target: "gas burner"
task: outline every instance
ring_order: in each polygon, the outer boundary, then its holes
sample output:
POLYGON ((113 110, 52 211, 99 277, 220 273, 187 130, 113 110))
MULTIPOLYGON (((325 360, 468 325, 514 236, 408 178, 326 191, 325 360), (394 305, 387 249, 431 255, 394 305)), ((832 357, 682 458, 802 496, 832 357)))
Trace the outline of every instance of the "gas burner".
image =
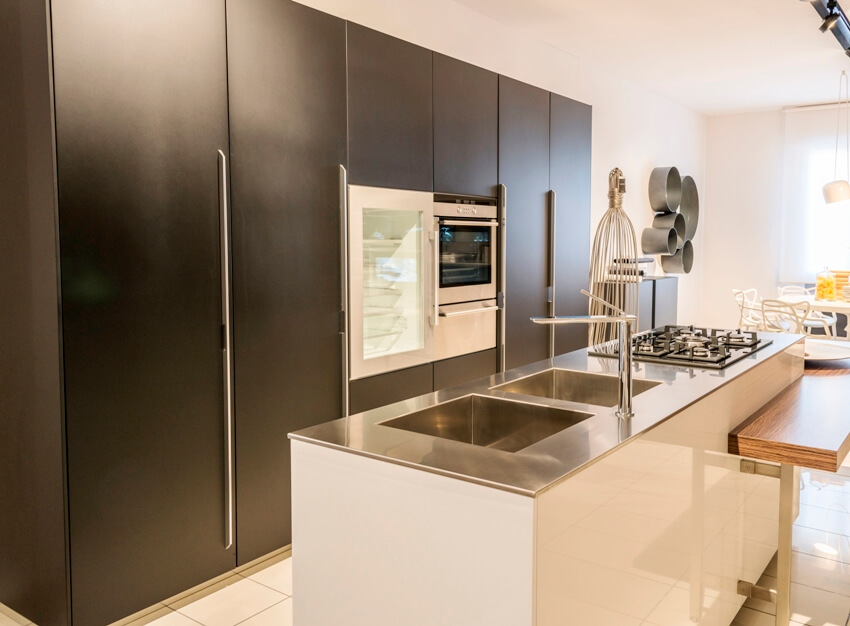
POLYGON ((710 338, 697 334, 681 334, 672 338, 676 344, 685 348, 693 348, 702 347, 711 342, 710 338))

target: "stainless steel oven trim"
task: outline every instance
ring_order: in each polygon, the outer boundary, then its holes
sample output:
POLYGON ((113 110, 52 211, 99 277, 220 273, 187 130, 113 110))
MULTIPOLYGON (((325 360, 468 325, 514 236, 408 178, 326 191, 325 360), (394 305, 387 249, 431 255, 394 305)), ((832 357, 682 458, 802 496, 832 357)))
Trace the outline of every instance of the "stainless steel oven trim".
POLYGON ((455 203, 434 201, 434 215, 443 218, 493 219, 498 218, 498 207, 490 201, 486 204, 478 203, 455 203))
POLYGON ((456 219, 437 218, 440 225, 465 226, 474 226, 485 225, 498 226, 498 220, 490 220, 468 219, 466 220, 456 219))
POLYGON ((439 307, 439 313, 440 317, 448 318, 497 310, 499 309, 496 299, 490 299, 481 301, 449 305, 443 307, 439 307))

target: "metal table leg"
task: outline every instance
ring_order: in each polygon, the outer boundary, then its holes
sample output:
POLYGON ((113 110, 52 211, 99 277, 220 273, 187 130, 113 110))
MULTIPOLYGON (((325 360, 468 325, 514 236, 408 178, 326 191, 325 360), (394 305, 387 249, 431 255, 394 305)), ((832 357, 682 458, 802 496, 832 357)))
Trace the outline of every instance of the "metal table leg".
POLYGON ((790 618, 791 568, 792 538, 793 525, 799 511, 799 493, 800 471, 798 467, 792 465, 782 464, 780 470, 779 527, 777 565, 776 610, 776 626, 789 626, 790 618))

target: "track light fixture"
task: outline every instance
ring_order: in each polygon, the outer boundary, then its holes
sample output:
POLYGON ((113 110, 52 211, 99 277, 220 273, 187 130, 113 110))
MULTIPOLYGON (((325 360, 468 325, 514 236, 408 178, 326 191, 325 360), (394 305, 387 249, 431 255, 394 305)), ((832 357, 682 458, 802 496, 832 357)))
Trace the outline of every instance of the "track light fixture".
POLYGON ((828 30, 830 30, 834 28, 841 16, 837 13, 832 13, 826 17, 819 28, 820 32, 824 33, 828 30))
POLYGON ((822 20, 819 29, 821 33, 831 32, 833 36, 837 39, 843 50, 850 56, 850 23, 846 14, 838 2, 838 0, 808 0, 822 20))

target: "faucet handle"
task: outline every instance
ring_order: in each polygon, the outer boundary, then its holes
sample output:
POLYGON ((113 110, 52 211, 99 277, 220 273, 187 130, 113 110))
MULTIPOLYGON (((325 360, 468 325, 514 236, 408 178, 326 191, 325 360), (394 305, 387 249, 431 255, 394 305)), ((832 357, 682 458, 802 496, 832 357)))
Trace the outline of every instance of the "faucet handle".
POLYGON ((586 290, 582 289, 581 293, 586 296, 593 300, 598 302, 606 306, 617 314, 620 315, 628 315, 625 311, 611 304, 605 300, 599 297, 594 295, 586 290))

